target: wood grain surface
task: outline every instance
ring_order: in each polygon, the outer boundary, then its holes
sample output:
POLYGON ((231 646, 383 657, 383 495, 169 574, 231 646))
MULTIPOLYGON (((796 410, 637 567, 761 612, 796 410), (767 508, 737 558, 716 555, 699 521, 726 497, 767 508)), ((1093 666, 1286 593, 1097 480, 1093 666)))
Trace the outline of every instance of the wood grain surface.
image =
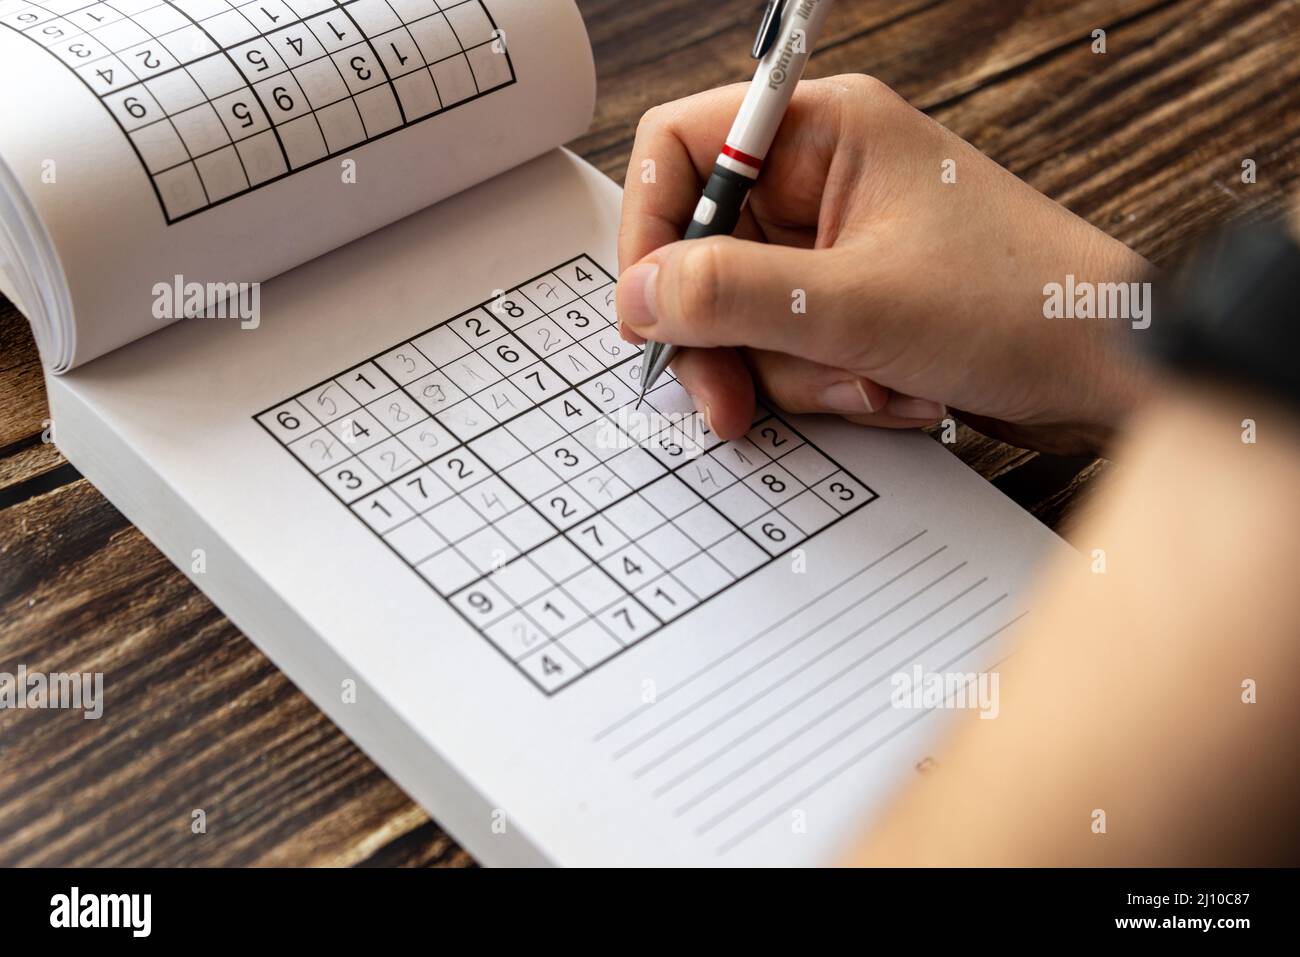
MULTIPOLYGON (((0 671, 103 671, 112 703, 98 722, 71 711, 0 711, 0 865, 470 865, 473 860, 354 746, 46 441, 47 409, 40 367, 25 319, 0 298, 0 671), (190 833, 194 809, 207 813, 207 833, 190 833)), ((1170 262, 1187 243, 1223 223, 1292 210, 1300 181, 1300 3, 1281 0, 841 0, 809 74, 871 73, 1040 190, 1161 264, 1170 262), (1241 184, 1241 161, 1258 163, 1258 183, 1241 184), (1107 30, 1107 54, 1091 52, 1092 30, 1107 30)), ((572 148, 621 182, 639 118, 647 107, 752 75, 748 52, 762 0, 579 0, 595 48, 600 84, 595 123, 572 148)), ((1106 463, 1040 456, 998 444, 963 429, 955 453, 1031 512, 1069 538, 1106 463)))

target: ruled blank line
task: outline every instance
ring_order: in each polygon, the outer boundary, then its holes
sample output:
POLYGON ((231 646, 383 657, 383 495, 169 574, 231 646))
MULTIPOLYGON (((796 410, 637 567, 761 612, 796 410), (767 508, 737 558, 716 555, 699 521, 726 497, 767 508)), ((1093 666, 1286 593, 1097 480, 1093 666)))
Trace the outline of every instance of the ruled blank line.
MULTIPOLYGON (((744 711, 755 703, 837 651, 857 637, 964 567, 968 562, 962 562, 883 612, 867 623, 852 631, 818 654, 780 677, 742 703, 638 769, 633 774, 634 779, 639 778, 671 757, 744 711)), ((919 624, 987 580, 983 578, 952 599, 929 612, 914 624, 919 624)))
POLYGON ((683 689, 705 674, 754 643, 782 626, 809 608, 817 604, 860 576, 928 533, 928 529, 924 529, 845 578, 825 591, 809 600, 780 619, 694 673, 678 684, 660 693, 655 702, 643 704, 595 735, 592 742, 598 742, 678 691, 683 689))
MULTIPOLYGON (((694 775, 761 730, 815 696, 940 612, 955 603, 986 582, 988 578, 983 578, 899 631, 886 641, 856 659, 781 709, 762 720, 653 792, 653 796, 660 797, 694 775)), ((912 657, 922 654, 950 636, 1004 599, 1005 593, 976 611, 940 635, 927 645, 911 653, 912 657)), ((814 720, 814 724, 850 702, 882 679, 878 678, 852 694, 814 720)), ((674 813, 679 816, 715 790, 711 789, 676 809, 674 813)), ((806 725, 801 730, 783 740, 780 744, 763 753, 764 758, 787 744, 812 725, 806 725)), ((752 766, 752 762, 739 772, 733 778, 752 766)), ((729 783, 732 777, 721 783, 729 783)))
MULTIPOLYGON (((724 854, 730 851, 799 803, 848 770, 888 741, 937 709, 927 709, 877 740, 845 761, 808 787, 747 828, 736 834, 718 847, 717 854, 724 854)), ((1023 613, 987 636, 975 645, 941 665, 939 670, 945 669, 998 634, 1018 622, 1027 613, 1023 613)))
POLYGON ((717 688, 708 695, 701 697, 646 733, 614 752, 613 758, 619 759, 647 742, 688 715, 712 701, 715 696, 749 677, 753 674, 810 637, 818 633, 829 624, 870 599, 946 549, 946 544, 924 557, 843 609, 804 632, 794 640, 717 688))
MULTIPOLYGON (((673 813, 679 817, 723 787, 737 779, 817 725, 855 700, 860 699, 861 695, 878 683, 903 668, 909 661, 913 661, 1001 602, 1007 597, 1005 593, 977 610, 923 647, 909 654, 905 660, 879 674, 876 678, 856 690, 750 761, 744 766, 680 806, 673 813)), ((842 675, 863 662, 868 656, 864 656, 842 671, 842 675)))

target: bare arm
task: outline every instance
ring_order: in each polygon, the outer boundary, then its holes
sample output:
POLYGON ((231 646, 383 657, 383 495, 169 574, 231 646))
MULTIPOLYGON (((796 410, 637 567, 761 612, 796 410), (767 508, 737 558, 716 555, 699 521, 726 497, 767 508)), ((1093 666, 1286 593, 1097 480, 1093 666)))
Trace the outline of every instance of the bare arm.
POLYGON ((938 770, 916 781, 851 858, 853 863, 920 865, 1228 865, 1297 863, 1300 845, 1300 530, 1300 416, 1247 393, 1179 388, 1147 409, 1134 424, 1118 476, 1078 544, 1085 554, 1104 548, 1107 573, 1049 578, 1046 592, 1026 624, 1024 649, 1002 667, 1000 718, 967 721, 938 759, 938 770), (1257 444, 1242 443, 1243 418, 1257 422, 1257 444), (1247 680, 1256 684, 1257 704, 1242 701, 1247 680), (1105 834, 1093 832, 1096 810, 1105 811, 1105 834))

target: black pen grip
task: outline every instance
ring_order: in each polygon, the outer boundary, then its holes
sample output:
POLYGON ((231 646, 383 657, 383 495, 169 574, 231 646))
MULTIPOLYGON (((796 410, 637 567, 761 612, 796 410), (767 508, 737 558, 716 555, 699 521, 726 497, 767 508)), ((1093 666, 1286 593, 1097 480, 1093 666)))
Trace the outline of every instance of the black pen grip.
POLYGON ((716 206, 710 221, 706 223, 694 218, 685 234, 685 239, 695 239, 717 235, 731 235, 736 228, 748 194, 755 181, 718 164, 714 169, 702 195, 716 206))

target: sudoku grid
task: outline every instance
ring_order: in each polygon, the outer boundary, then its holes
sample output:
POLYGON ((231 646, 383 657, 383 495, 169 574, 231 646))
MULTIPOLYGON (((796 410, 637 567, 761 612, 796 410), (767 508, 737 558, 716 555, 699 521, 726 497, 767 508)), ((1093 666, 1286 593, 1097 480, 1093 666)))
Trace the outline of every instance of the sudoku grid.
POLYGON ((168 225, 514 83, 514 67, 484 0, 108 0, 0 0, 0 22, 42 45, 76 73, 116 119, 148 173, 168 225))
POLYGON ((254 419, 544 693, 550 695, 878 497, 779 416, 761 408, 745 438, 721 442, 702 423, 685 391, 670 374, 648 394, 642 413, 628 413, 639 392, 640 352, 617 335, 613 279, 588 256, 580 256, 255 415, 254 419))

